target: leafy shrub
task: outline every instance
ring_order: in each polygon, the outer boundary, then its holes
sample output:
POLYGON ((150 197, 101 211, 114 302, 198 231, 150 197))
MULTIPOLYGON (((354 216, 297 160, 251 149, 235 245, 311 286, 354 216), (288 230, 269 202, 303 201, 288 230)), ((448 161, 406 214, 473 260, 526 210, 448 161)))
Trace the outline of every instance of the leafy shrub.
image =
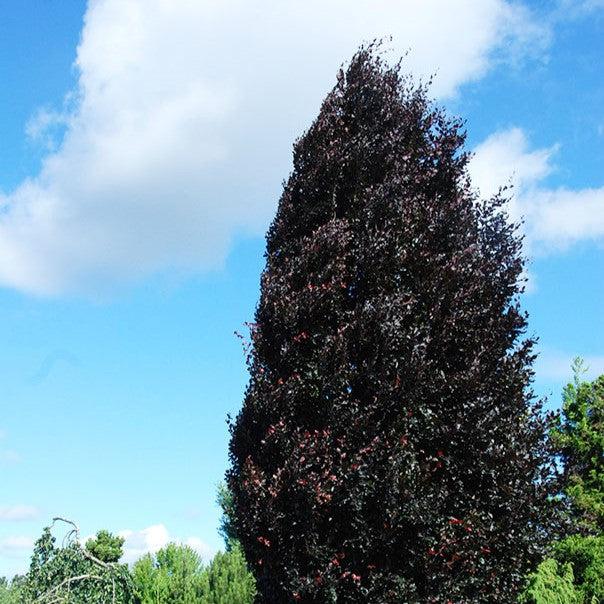
POLYGON ((574 535, 556 544, 554 551, 554 557, 560 564, 572 566, 576 586, 586 604, 599 604, 604 602, 604 536, 588 536, 574 535))
POLYGON ((519 604, 583 604, 584 600, 581 594, 575 589, 573 572, 570 564, 560 565, 555 559, 547 559, 540 564, 537 571, 529 575, 527 587, 519 599, 519 604))
POLYGON ((10 582, 3 576, 0 580, 0 604, 19 604, 20 600, 20 588, 18 584, 14 580, 10 582))
POLYGON ((133 567, 132 573, 137 600, 140 604, 190 604, 201 602, 204 594, 203 565, 200 556, 190 547, 172 543, 157 552, 155 556, 148 554, 136 562, 133 567))

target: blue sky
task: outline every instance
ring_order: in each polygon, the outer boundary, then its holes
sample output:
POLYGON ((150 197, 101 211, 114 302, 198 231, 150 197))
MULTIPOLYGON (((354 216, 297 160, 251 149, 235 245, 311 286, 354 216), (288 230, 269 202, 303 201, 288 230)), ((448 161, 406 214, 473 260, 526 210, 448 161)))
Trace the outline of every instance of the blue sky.
POLYGON ((506 0, 390 1, 341 0, 277 2, 164 0, 0 1, 0 315, 4 345, 0 349, 0 473, 0 576, 25 569, 32 540, 54 514, 77 519, 85 536, 103 527, 126 534, 129 560, 172 539, 188 542, 207 554, 220 546, 215 490, 227 464, 226 414, 239 409, 246 381, 243 352, 235 334, 253 314, 263 262, 263 236, 289 169, 291 143, 311 121, 339 66, 362 41, 392 34, 392 57, 411 49, 405 66, 421 78, 436 72, 433 95, 452 112, 467 119, 469 147, 477 152, 470 170, 484 195, 512 178, 517 188, 510 214, 526 218, 529 291, 524 298, 532 333, 540 338, 535 389, 556 405, 573 355, 586 357, 593 375, 604 370, 604 260, 604 78, 600 67, 604 49, 604 3, 599 0, 510 3, 506 0))

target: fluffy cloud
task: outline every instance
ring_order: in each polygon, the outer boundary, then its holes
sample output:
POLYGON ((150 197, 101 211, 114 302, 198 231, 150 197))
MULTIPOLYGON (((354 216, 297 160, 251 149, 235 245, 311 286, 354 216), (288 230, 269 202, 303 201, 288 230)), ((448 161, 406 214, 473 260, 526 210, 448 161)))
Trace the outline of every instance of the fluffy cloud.
POLYGON ((161 549, 171 542, 181 543, 189 546, 196 550, 201 556, 206 561, 210 560, 215 552, 212 548, 197 537, 190 537, 182 539, 171 536, 167 528, 162 524, 157 524, 138 531, 128 530, 121 531, 119 535, 125 538, 123 562, 132 563, 147 553, 154 553, 161 549))
POLYGON ((513 198, 510 203, 509 212, 514 221, 524 217, 528 249, 530 254, 545 254, 563 250, 581 240, 604 241, 604 187, 575 190, 560 188, 551 189, 543 185, 543 180, 553 171, 552 158, 557 150, 556 146, 544 149, 530 150, 526 135, 520 128, 513 128, 492 135, 477 147, 470 168, 473 181, 483 195, 487 196, 493 193, 501 186, 511 182, 514 186, 513 198))
POLYGON ((39 511, 36 507, 29 505, 13 505, 11 506, 0 506, 0 521, 17 521, 32 520, 38 517, 39 511))
POLYGON ((273 211, 281 179, 288 172, 291 141, 306 127, 332 83, 338 66, 350 56, 361 41, 392 34, 394 55, 412 49, 406 65, 421 77, 437 72, 433 92, 442 97, 453 94, 461 84, 481 77, 494 62, 519 58, 547 44, 547 35, 521 4, 507 0, 355 0, 293 0, 287 3, 277 0, 90 0, 77 56, 78 86, 64 112, 42 111, 28 124, 28 133, 50 149, 49 128, 64 132, 61 141, 45 158, 40 173, 0 198, 0 285, 51 295, 73 290, 93 291, 165 270, 196 271, 221 267, 236 233, 262 233, 273 211))

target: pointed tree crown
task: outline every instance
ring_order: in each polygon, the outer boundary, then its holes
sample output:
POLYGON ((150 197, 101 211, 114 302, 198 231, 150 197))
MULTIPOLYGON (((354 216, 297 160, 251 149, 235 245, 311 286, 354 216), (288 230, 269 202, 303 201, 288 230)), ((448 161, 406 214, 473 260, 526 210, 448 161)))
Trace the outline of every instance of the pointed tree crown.
POLYGON ((374 45, 358 51, 324 102, 316 120, 294 147, 293 168, 267 236, 266 267, 261 278, 261 297, 251 331, 250 378, 243 408, 232 427, 230 484, 237 533, 256 576, 264 602, 369 602, 512 601, 526 570, 539 555, 549 531, 544 527, 551 468, 545 448, 545 429, 530 391, 533 340, 522 338, 528 322, 519 305, 523 265, 520 236, 505 215, 503 194, 482 202, 469 182, 462 124, 431 104, 425 88, 384 62, 374 45))

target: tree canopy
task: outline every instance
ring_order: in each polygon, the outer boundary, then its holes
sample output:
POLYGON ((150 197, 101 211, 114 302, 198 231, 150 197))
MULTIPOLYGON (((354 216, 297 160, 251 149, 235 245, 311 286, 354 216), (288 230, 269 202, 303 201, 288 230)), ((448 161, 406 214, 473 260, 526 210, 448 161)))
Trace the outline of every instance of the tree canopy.
POLYGON ((574 379, 564 388, 562 409, 558 424, 553 430, 553 440, 557 447, 564 470, 561 495, 569 507, 571 525, 577 533, 553 543, 549 556, 530 577, 521 601, 530 604, 548 604, 553 601, 562 604, 600 604, 604 599, 604 375, 591 382, 584 379, 585 365, 579 357, 573 364, 574 379))
MULTIPOLYGON (((98 558, 88 549, 81 546, 79 539, 79 529, 74 523, 56 517, 51 526, 45 528, 40 538, 36 541, 29 570, 19 589, 19 601, 23 604, 109 604, 129 604, 133 602, 132 586, 128 567, 115 561, 104 561, 98 558), (69 530, 63 541, 63 545, 58 547, 52 531, 58 522, 67 523, 69 530)), ((100 542, 116 542, 114 536, 103 530, 100 542)), ((94 542, 99 543, 99 534, 94 542)))
POLYGON ((584 362, 578 357, 573 364, 574 379, 564 388, 561 419, 554 431, 554 437, 565 471, 565 494, 571 503, 573 514, 583 529, 592 532, 604 533, 604 374, 592 382, 584 380, 583 374, 585 370, 584 362))
POLYGON ((106 530, 100 530, 95 537, 88 540, 85 546, 88 551, 101 561, 109 563, 119 561, 123 554, 123 550, 124 538, 112 534, 106 530))
POLYGON ((268 234, 260 300, 251 329, 250 379, 242 409, 232 426, 228 483, 233 495, 235 530, 253 570, 262 602, 474 602, 513 601, 527 572, 540 560, 557 524, 551 501, 555 469, 546 443, 549 426, 531 392, 533 340, 524 336, 528 321, 517 300, 523 289, 521 239, 505 213, 505 193, 481 201, 469 181, 462 124, 431 103, 426 89, 402 74, 400 65, 388 67, 373 44, 360 50, 339 76, 312 126, 294 145, 293 167, 268 234))
POLYGON ((132 572, 138 604, 252 604, 255 594, 254 579, 247 569, 245 560, 237 543, 233 542, 230 551, 217 554, 207 567, 193 549, 185 545, 169 544, 155 555, 147 554, 135 563, 132 572))

